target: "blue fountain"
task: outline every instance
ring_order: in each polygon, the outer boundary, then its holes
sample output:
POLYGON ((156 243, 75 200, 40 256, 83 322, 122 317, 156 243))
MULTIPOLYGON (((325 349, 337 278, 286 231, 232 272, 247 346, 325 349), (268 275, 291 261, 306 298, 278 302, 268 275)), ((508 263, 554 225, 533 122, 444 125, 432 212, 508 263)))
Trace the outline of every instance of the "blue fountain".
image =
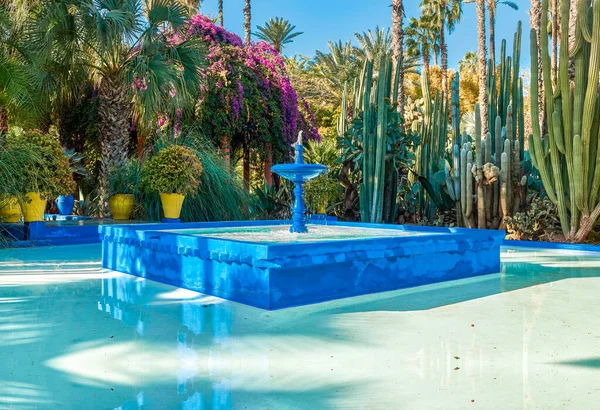
POLYGON ((295 197, 292 210, 292 225, 290 229, 290 233, 308 233, 306 222, 306 218, 305 214, 306 210, 304 199, 304 192, 303 185, 305 182, 316 178, 328 170, 328 166, 317 164, 304 164, 303 157, 302 132, 300 130, 297 143, 294 144, 295 150, 295 163, 291 164, 281 164, 273 166, 271 170, 283 178, 291 181, 295 184, 294 195, 295 197))
MULTIPOLYGON (((295 163, 273 166, 272 171, 295 183, 292 228, 288 229, 290 221, 236 221, 228 222, 107 225, 99 227, 103 250, 102 267, 265 309, 271 310, 393 290, 500 272, 500 249, 505 233, 497 231, 393 225, 306 220, 303 184, 327 171, 325 165, 303 164, 302 134, 295 146, 295 163)), ((355 302, 361 306, 368 306, 365 299, 355 302)))

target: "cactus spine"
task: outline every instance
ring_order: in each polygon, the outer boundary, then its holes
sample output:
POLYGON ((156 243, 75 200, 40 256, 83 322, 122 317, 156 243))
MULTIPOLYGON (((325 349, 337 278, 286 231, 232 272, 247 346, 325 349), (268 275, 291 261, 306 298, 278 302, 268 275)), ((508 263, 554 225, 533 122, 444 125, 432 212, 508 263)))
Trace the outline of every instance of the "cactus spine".
MULTIPOLYGON (((546 104, 548 112, 548 137, 543 137, 537 124, 538 113, 537 104, 531 103, 532 131, 530 138, 532 161, 540 172, 543 184, 549 198, 557 204, 563 234, 568 241, 580 242, 585 239, 600 215, 600 204, 598 197, 600 186, 599 138, 600 118, 600 99, 598 95, 598 84, 600 77, 600 0, 579 0, 577 18, 575 25, 575 46, 569 51, 568 36, 561 36, 559 70, 555 88, 553 88, 550 58, 548 51, 547 20, 548 0, 543 0, 540 42, 539 46, 542 58, 542 72, 546 104), (575 65, 575 82, 570 81, 569 68, 571 57, 575 65)), ((534 32, 531 36, 532 65, 531 70, 532 95, 538 95, 537 57, 538 46, 534 32)), ((563 33, 568 32, 571 15, 569 0, 561 0, 561 29, 563 33)))

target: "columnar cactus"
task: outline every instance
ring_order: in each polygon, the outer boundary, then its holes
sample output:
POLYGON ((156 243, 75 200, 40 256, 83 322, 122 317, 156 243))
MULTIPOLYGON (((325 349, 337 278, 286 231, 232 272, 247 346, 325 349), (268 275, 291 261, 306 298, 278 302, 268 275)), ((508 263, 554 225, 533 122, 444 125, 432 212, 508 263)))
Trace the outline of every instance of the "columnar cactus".
MULTIPOLYGON (((354 143, 362 148, 360 175, 362 175, 359 194, 361 221, 372 223, 393 222, 397 208, 398 170, 386 156, 390 135, 398 134, 400 127, 400 117, 391 103, 397 99, 398 75, 392 80, 392 59, 388 56, 383 56, 380 61, 377 79, 373 74, 374 65, 372 60, 367 60, 360 79, 354 82, 353 90, 352 131, 361 130, 356 137, 354 143)), ((338 122, 338 134, 341 138, 348 133, 349 129, 347 118, 348 100, 347 89, 345 86, 342 103, 342 112, 338 122)))
MULTIPOLYGON (((537 101, 531 100, 532 134, 529 138, 530 152, 533 164, 540 172, 543 184, 549 198, 557 205, 562 229, 565 239, 572 242, 580 242, 585 239, 600 215, 600 202, 598 197, 600 188, 600 146, 599 141, 600 113, 600 99, 598 95, 598 84, 600 77, 600 0, 579 0, 575 28, 575 42, 570 50, 568 35, 561 36, 559 69, 557 82, 553 88, 550 57, 548 53, 547 13, 549 8, 548 0, 543 0, 540 42, 543 81, 548 119, 548 136, 542 136, 537 119, 539 114, 537 101), (575 66, 575 82, 570 81, 569 68, 572 59, 575 66)), ((538 47, 534 30, 531 34, 531 95, 538 95, 538 66, 537 61, 538 47)), ((573 14, 570 9, 570 0, 561 0, 561 31, 567 34, 573 14)))

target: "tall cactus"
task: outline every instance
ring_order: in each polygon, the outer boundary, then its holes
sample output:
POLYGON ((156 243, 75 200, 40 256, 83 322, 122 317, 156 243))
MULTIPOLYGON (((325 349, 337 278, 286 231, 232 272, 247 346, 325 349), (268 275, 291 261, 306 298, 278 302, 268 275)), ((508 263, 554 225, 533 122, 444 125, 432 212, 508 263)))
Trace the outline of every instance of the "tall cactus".
MULTIPOLYGON (((449 108, 444 93, 436 92, 435 98, 431 98, 428 73, 424 70, 420 78, 423 92, 423 118, 420 129, 421 141, 415 152, 416 160, 416 174, 421 186, 419 200, 419 207, 422 215, 431 220, 435 219, 436 210, 440 208, 445 210, 460 201, 459 173, 450 171, 450 166, 446 157, 446 148, 448 136, 447 118, 449 108)), ((453 111, 458 107, 458 76, 452 86, 453 91, 452 104, 453 111)), ((452 163, 459 163, 458 158, 453 158, 452 163)), ((454 127, 458 128, 459 124, 455 123, 454 127)))
MULTIPOLYGON (((397 99, 398 75, 392 80, 392 59, 388 56, 382 56, 380 62, 378 76, 374 79, 373 71, 374 65, 372 60, 366 60, 360 80, 354 82, 353 93, 353 134, 359 132, 354 142, 362 148, 361 163, 361 170, 362 179, 359 198, 361 218, 363 222, 379 223, 384 222, 392 223, 396 215, 398 186, 398 171, 392 160, 387 158, 389 137, 400 133, 401 125, 399 115, 391 103, 397 99)), ((349 130, 346 115, 348 94, 345 86, 342 103, 342 113, 338 122, 338 134, 343 137, 349 130)))
POLYGON ((456 208, 457 222, 461 226, 498 229, 504 227, 506 218, 521 209, 526 199, 526 179, 522 174, 524 120, 522 80, 519 76, 521 37, 522 25, 519 21, 514 38, 512 57, 506 55, 506 40, 502 44, 499 70, 490 66, 488 70, 488 123, 493 124, 486 135, 482 135, 478 104, 475 108, 476 130, 472 137, 475 147, 475 158, 471 152, 472 146, 466 135, 460 136, 459 78, 457 74, 452 87, 451 105, 452 115, 452 150, 447 154, 443 149, 447 140, 447 110, 443 107, 444 99, 437 95, 433 102, 429 94, 429 83, 426 73, 422 76, 423 97, 425 101, 424 119, 421 129, 421 145, 417 151, 418 164, 417 173, 431 181, 431 189, 421 195, 421 210, 429 219, 433 219, 436 210, 433 205, 445 211, 444 194, 452 199, 456 208))
MULTIPOLYGON (((540 48, 542 60, 542 73, 547 111, 552 114, 547 117, 548 136, 542 136, 537 119, 539 114, 537 104, 531 99, 532 133, 529 138, 531 159, 540 173, 544 187, 550 199, 557 204, 562 231, 567 241, 580 242, 586 238, 600 214, 600 202, 598 198, 600 187, 600 141, 600 97, 598 93, 598 84, 600 77, 600 0, 579 0, 575 28, 575 40, 573 48, 569 49, 568 35, 561 36, 558 78, 554 88, 552 81, 551 64, 548 48, 547 24, 548 0, 542 0, 541 44, 537 45, 535 33, 531 32, 531 95, 539 94, 537 53, 540 48), (572 59, 575 66, 575 81, 570 81, 569 68, 572 59)), ((572 16, 569 0, 561 0, 561 31, 567 33, 572 16)))

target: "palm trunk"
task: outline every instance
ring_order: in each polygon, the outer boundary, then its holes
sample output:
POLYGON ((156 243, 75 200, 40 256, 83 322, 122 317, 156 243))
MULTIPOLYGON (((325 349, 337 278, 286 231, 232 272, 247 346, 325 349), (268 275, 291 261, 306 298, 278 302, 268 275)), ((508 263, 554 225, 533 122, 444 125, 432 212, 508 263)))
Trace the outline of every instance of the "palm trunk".
MULTIPOLYGON (((578 7, 578 0, 570 0, 570 8, 568 42, 570 52, 574 48, 576 36, 577 11, 578 7)), ((569 73, 570 81, 574 81, 575 73, 575 66, 574 61, 572 58, 569 65, 569 73)))
POLYGON ((429 74, 430 70, 430 55, 426 53, 424 53, 422 57, 423 61, 423 68, 426 73, 429 74))
POLYGON ((271 170, 273 163, 273 159, 272 144, 268 143, 266 149, 266 157, 264 167, 264 171, 265 181, 268 186, 271 187, 273 186, 273 175, 271 171, 271 170))
POLYGON ((102 79, 99 88, 99 126, 102 158, 100 169, 100 197, 101 211, 105 216, 108 212, 107 202, 108 188, 108 178, 111 168, 122 166, 128 159, 129 123, 131 112, 131 103, 127 88, 121 78, 117 76, 107 76, 102 79))
POLYGON ((227 169, 230 169, 231 165, 230 144, 228 136, 222 136, 221 139, 221 150, 223 154, 224 161, 227 167, 227 169))
POLYGON ((392 32, 393 54, 395 70, 400 70, 400 74, 398 94, 398 110, 401 116, 403 116, 404 110, 404 75, 402 70, 403 60, 403 38, 404 34, 403 29, 403 22, 404 12, 402 0, 392 0, 392 32))
POLYGON ((244 29, 245 33, 245 44, 250 44, 251 40, 251 7, 250 0, 246 0, 244 9, 243 9, 245 17, 244 29))
POLYGON ((558 18, 558 0, 552 0, 552 59, 551 63, 552 67, 552 74, 553 80, 556 84, 557 79, 558 61, 558 37, 559 33, 558 18))
POLYGON ((444 92, 446 97, 447 97, 449 93, 447 75, 447 46, 445 40, 445 25, 443 21, 440 30, 440 41, 441 63, 442 90, 444 92))
POLYGON ((489 32, 490 30, 489 39, 489 53, 492 64, 494 71, 496 67, 495 62, 495 13, 497 4, 495 0, 489 0, 488 4, 489 18, 489 32))
POLYGON ((3 135, 8 133, 8 126, 9 128, 8 119, 8 110, 4 107, 0 107, 0 135, 3 135))
POLYGON ((578 6, 579 0, 570 0, 570 5, 569 28, 569 49, 572 50, 575 42, 576 29, 577 17, 578 6))
POLYGON ((478 100, 480 105, 481 113, 482 135, 485 135, 488 131, 488 119, 487 115, 488 111, 487 90, 487 84, 486 63, 487 57, 486 53, 485 14, 485 0, 476 0, 476 7, 478 27, 478 68, 479 90, 478 100))
POLYGON ((243 149, 243 174, 244 186, 247 192, 248 190, 249 192, 250 180, 250 149, 247 144, 244 144, 243 149))
POLYGON ((219 16, 219 22, 221 27, 224 27, 223 12, 223 0, 219 0, 218 2, 219 16))

